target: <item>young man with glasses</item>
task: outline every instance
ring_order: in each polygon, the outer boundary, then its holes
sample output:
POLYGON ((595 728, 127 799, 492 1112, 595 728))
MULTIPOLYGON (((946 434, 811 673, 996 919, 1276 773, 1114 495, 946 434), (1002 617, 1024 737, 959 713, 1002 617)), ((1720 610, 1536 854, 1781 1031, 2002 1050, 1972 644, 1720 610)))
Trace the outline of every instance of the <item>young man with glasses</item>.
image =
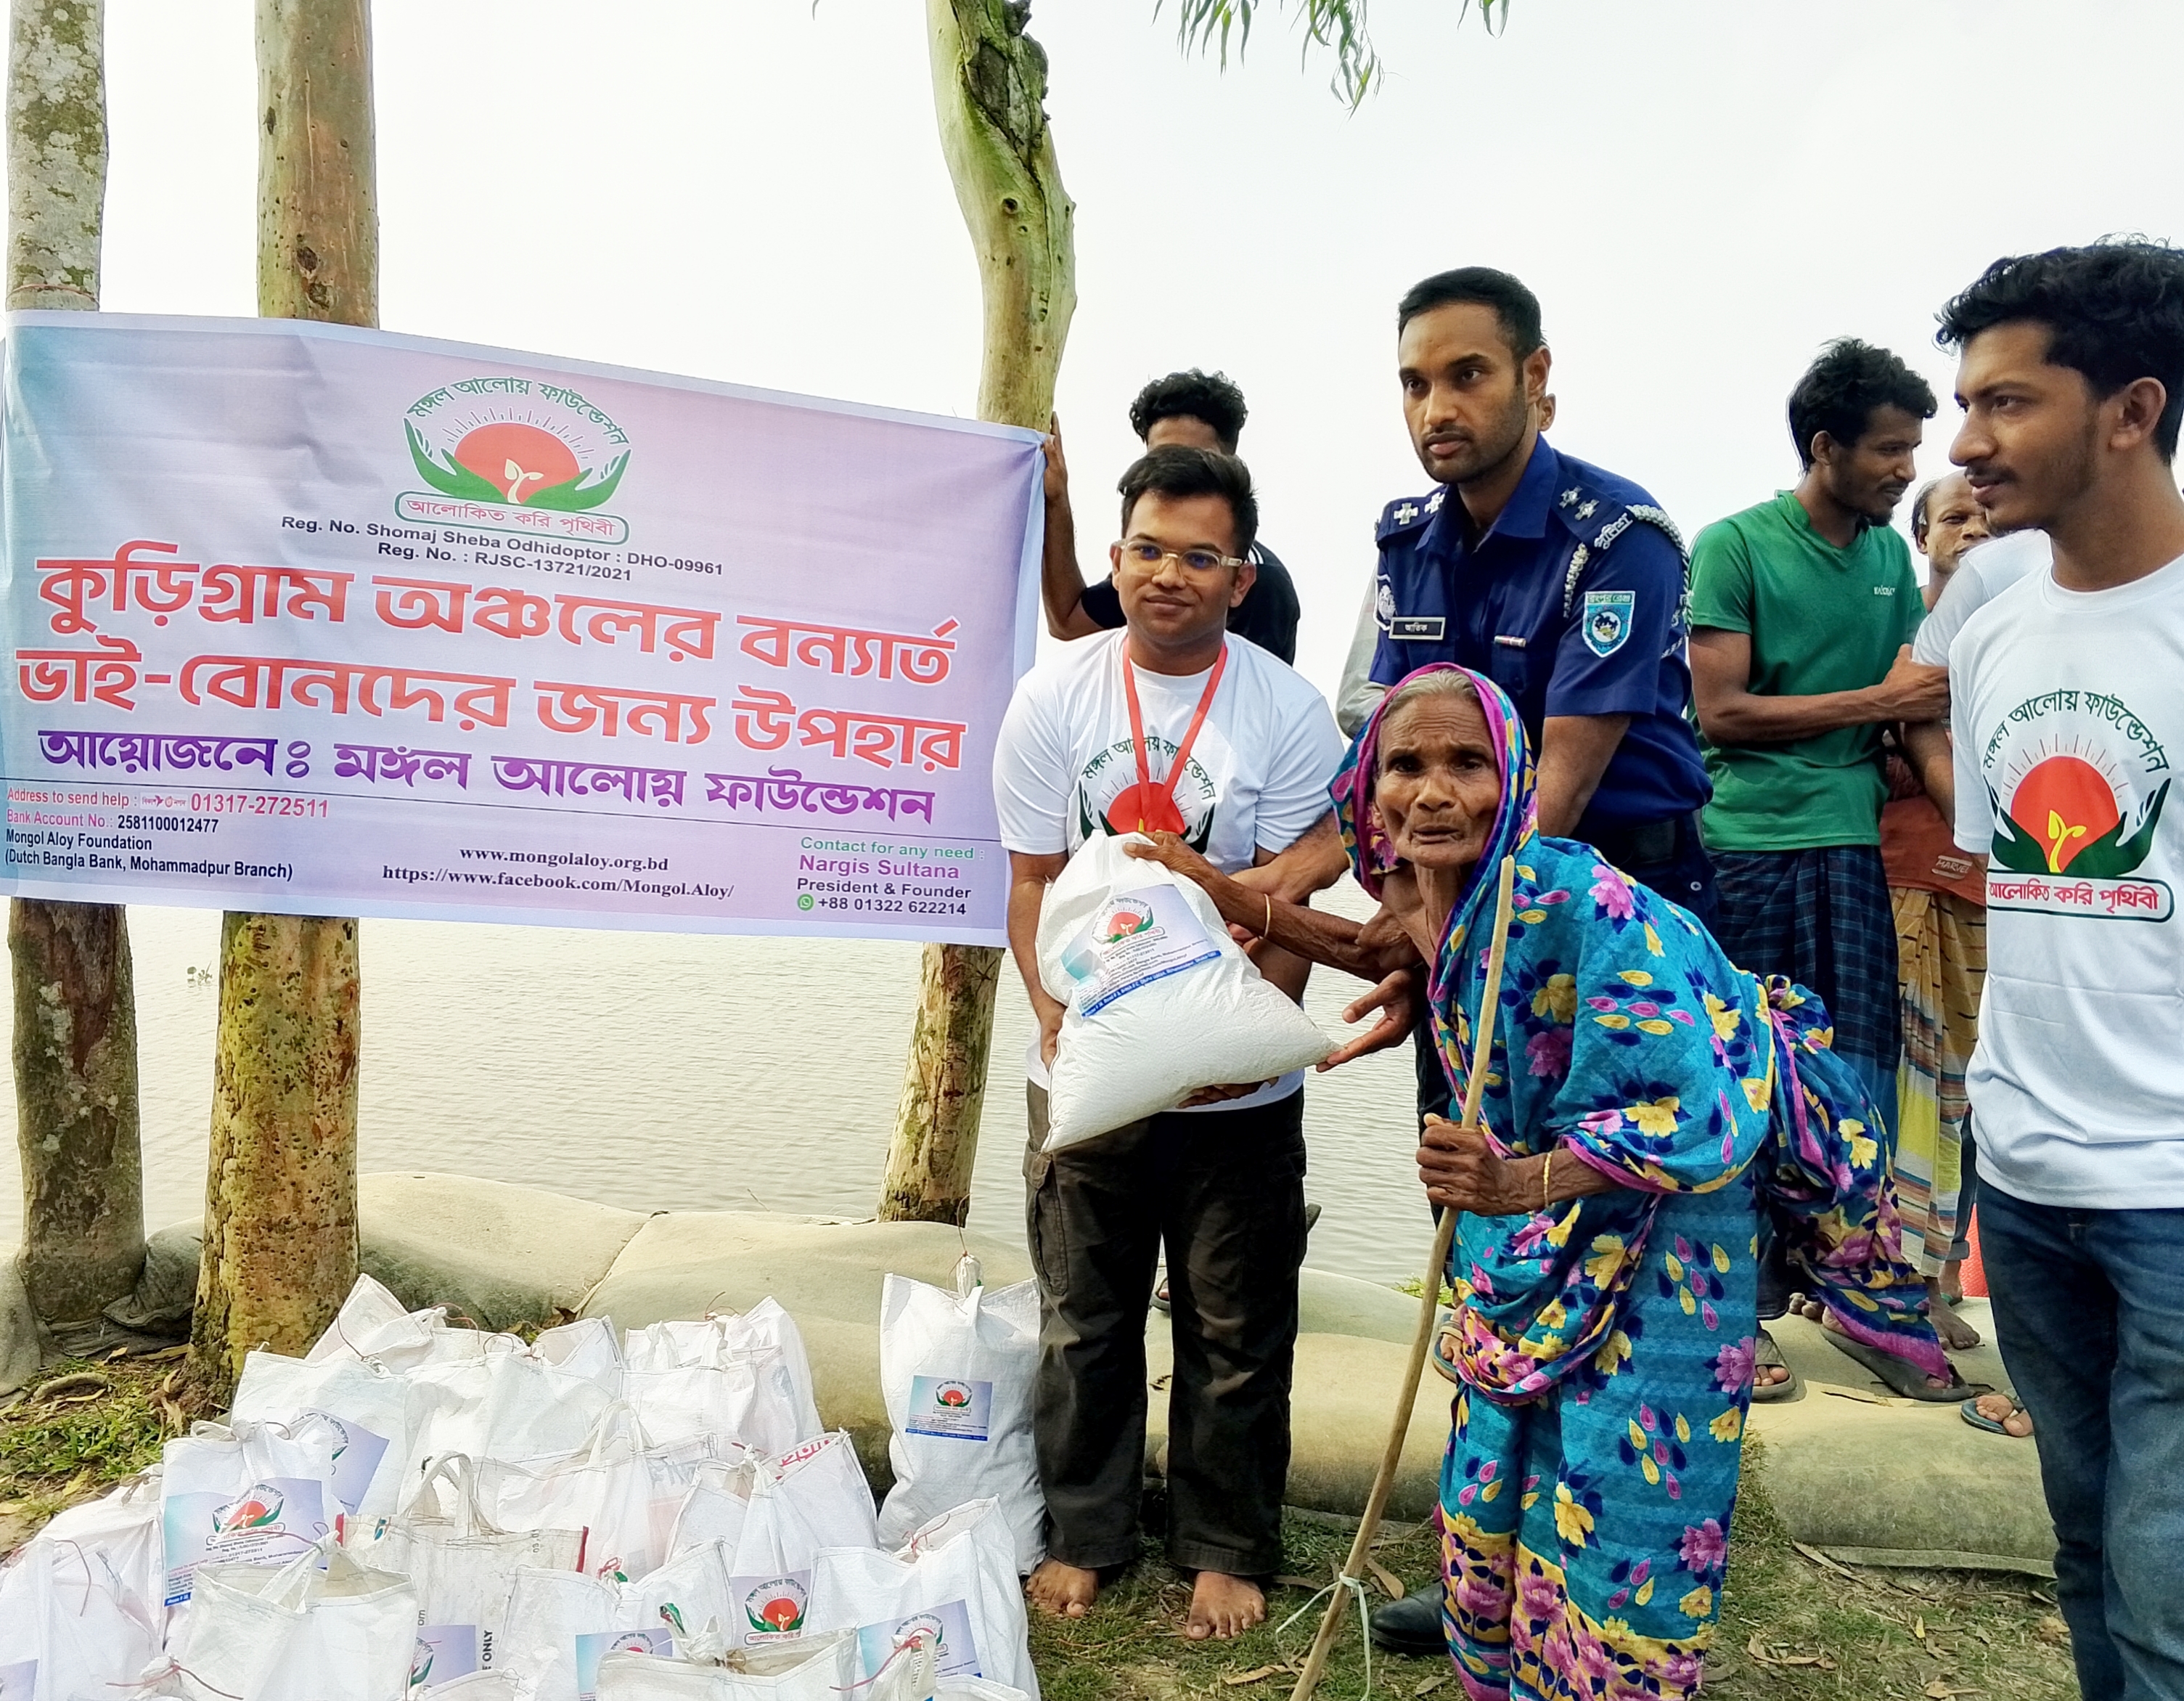
MULTIPOLYGON (((1168 829, 1220 867, 1281 881, 1284 851, 1308 864, 1302 890, 1331 883, 1336 871, 1316 850, 1345 745, 1318 690, 1264 650, 1230 635, 1228 613, 1251 590, 1256 506, 1245 467, 1226 455, 1173 445, 1153 450, 1123 477, 1123 538, 1109 549, 1126 627, 1056 652, 1022 680, 1004 722, 994 763, 1000 835, 1012 858, 1008 934, 1039 1025, 1028 1072, 1028 1225, 1044 1313, 1034 1414, 1050 1554, 1027 1587, 1034 1604, 1072 1617, 1089 1610, 1103 1573, 1135 1557, 1147 1410, 1144 1330, 1161 1245, 1167 1246, 1175 1361, 1168 1425, 1168 1555, 1198 1575, 1187 1627, 1193 1638, 1233 1637, 1265 1617, 1262 1580, 1280 1569, 1280 1513, 1290 1453, 1289 1400, 1305 1226, 1301 1075, 1207 1089, 1181 1107, 1047 1156, 1045 1088, 1064 1011, 1040 983, 1034 942, 1043 896, 1075 850, 1096 835, 1168 829)), ((1300 997, 1306 965, 1285 953, 1262 948, 1260 972, 1300 997)))

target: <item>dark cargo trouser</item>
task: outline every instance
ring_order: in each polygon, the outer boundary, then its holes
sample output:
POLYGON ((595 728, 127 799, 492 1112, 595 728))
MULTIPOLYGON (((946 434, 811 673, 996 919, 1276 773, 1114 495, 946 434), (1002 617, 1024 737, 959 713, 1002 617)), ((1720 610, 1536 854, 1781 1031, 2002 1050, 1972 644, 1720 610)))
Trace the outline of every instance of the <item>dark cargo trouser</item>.
POLYGON ((1290 1396, 1298 1314, 1297 1276, 1305 1246, 1301 1090, 1272 1105, 1240 1110, 1158 1115, 1046 1157, 1047 1094, 1031 1085, 1026 1162, 1028 1241, 1042 1299, 1041 1355, 1034 1396, 1034 1429, 1052 1558, 1091 1570, 1134 1559, 1148 1407, 1145 1329, 1160 1246, 1166 1241, 1174 1347, 1167 1444, 1168 1554, 1178 1567, 1254 1576, 1280 1570, 1280 1512, 1290 1451, 1290 1396))

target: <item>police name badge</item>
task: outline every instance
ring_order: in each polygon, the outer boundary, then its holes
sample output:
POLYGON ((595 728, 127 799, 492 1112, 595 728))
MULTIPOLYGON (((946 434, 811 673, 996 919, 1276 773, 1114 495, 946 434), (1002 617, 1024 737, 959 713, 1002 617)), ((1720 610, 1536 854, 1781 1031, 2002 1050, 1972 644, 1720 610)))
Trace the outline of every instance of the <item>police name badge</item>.
POLYGON ((1603 591, 1585 593, 1582 614, 1582 633, 1585 644, 1596 655, 1604 659, 1620 649, 1630 634, 1634 594, 1631 591, 1603 591))
POLYGON ((1417 641, 1440 642, 1444 640, 1445 616, 1396 616, 1390 620, 1388 629, 1390 638, 1398 641, 1417 641))

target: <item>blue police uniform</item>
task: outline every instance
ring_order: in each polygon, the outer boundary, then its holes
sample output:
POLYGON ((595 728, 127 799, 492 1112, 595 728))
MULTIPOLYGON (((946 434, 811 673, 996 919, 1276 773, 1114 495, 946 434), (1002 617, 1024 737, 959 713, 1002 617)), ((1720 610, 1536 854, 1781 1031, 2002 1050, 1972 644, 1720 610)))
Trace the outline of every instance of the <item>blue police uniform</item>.
MULTIPOLYGON (((1547 717, 1629 715, 1630 722, 1574 836, 1596 844, 1637 877, 1676 858, 1671 839, 1696 839, 1690 817, 1711 795, 1691 717, 1691 686, 1685 652, 1687 560, 1674 527, 1641 487, 1556 450, 1541 438, 1510 501, 1483 537, 1467 544, 1465 510, 1447 488, 1387 505, 1376 532, 1380 557, 1375 607, 1380 633, 1370 677, 1387 686, 1427 663, 1452 661, 1490 676, 1511 696, 1535 742, 1547 717)), ((1695 894, 1688 885, 1658 888, 1687 906, 1695 894)))
MULTIPOLYGON (((1374 683, 1391 686, 1419 666, 1451 661, 1489 676, 1511 696, 1535 745, 1547 717, 1629 715, 1630 722, 1573 837, 1596 845, 1626 873, 1710 922, 1714 910, 1713 869, 1698 835, 1696 813, 1712 791, 1696 745, 1686 655, 1688 562, 1674 525, 1641 486, 1556 450, 1541 437, 1509 502, 1482 537, 1467 543, 1465 511, 1449 488, 1387 505, 1376 531, 1380 555, 1375 608, 1379 635, 1370 672, 1374 683)), ((1421 1042, 1417 1057, 1419 1113, 1453 1113, 1437 1049, 1421 1042)))

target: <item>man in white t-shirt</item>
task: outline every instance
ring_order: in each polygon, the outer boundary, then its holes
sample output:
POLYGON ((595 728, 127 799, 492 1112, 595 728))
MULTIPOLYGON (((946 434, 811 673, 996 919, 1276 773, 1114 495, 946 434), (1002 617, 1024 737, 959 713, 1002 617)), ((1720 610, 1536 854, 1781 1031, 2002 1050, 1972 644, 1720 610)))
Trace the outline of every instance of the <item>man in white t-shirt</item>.
MULTIPOLYGON (((1002 839, 1012 859, 1009 937, 1040 1027, 1028 1067, 1028 1226, 1044 1314, 1034 1415, 1050 1554, 1027 1586, 1035 1604, 1074 1617, 1089 1609, 1102 1573, 1135 1558, 1146 1416, 1145 1325, 1160 1246, 1166 1242, 1174 1347, 1167 1464, 1169 1557, 1198 1576, 1187 1628, 1193 1637, 1229 1637, 1264 1618, 1262 1578, 1280 1570, 1280 1510, 1290 1453, 1289 1399, 1305 1230, 1301 1076, 1206 1090, 1181 1107, 1046 1156, 1046 1084, 1064 1010, 1039 984, 1034 940, 1045 890, 1089 837, 1164 826, 1226 872, 1255 869, 1277 895, 1301 898, 1335 873, 1315 850, 1345 746, 1320 694, 1268 651, 1225 633, 1228 611, 1250 588, 1256 508, 1243 464, 1224 455, 1180 446, 1156 449, 1123 475, 1123 539, 1109 550, 1126 627, 1075 643, 1043 661, 1018 684, 995 750, 994 785, 1002 839), (1301 891, 1279 880, 1284 851, 1301 870, 1301 891)), ((1293 996, 1301 996, 1305 963, 1262 947, 1260 970, 1293 996)))
POLYGON ((1942 311, 1942 341, 1959 349, 1958 398, 1967 418, 1953 449, 1998 531, 2044 530, 2053 544, 2053 571, 2025 576, 1969 619, 1949 650, 1958 845, 1987 856, 1988 969, 1968 1091, 1981 1141, 1981 1239, 2003 1358, 2034 1423, 2046 1497, 2057 1531, 2057 1589, 2085 1701, 2175 1701, 2184 1695, 2184 802, 2170 794, 2184 749, 2184 506, 2172 468, 2184 407, 2184 253, 2135 239, 2001 260, 1942 311))

